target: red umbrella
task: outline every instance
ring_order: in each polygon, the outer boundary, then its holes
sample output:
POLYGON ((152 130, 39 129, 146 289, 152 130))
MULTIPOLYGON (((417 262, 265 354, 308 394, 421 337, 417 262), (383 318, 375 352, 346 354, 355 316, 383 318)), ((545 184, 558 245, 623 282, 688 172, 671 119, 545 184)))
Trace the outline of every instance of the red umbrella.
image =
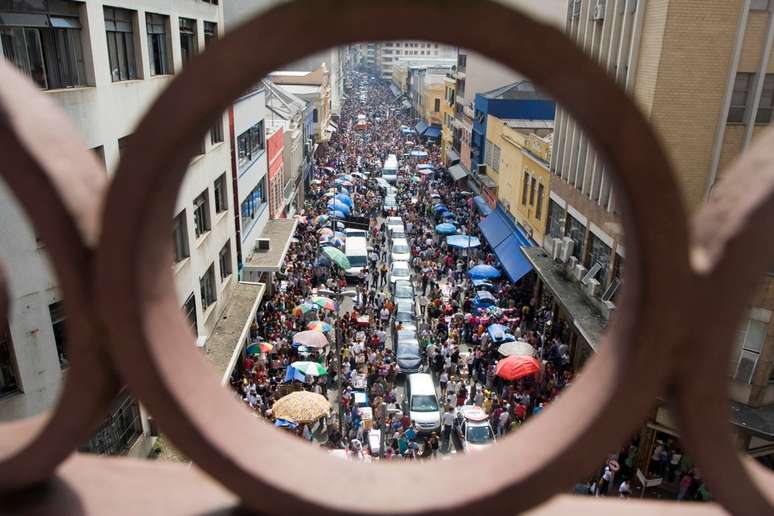
POLYGON ((502 359, 497 363, 496 370, 497 376, 509 381, 515 380, 540 372, 540 363, 534 357, 513 355, 502 359))

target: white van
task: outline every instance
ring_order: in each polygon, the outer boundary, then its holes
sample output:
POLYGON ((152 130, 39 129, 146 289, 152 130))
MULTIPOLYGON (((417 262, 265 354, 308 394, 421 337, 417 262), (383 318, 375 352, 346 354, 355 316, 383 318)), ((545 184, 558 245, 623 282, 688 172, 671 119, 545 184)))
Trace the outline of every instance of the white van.
POLYGON ((386 180, 389 183, 394 183, 397 181, 397 177, 399 166, 397 158, 395 154, 390 154, 385 161, 382 170, 382 178, 386 180))
POLYGON ((350 268, 345 271, 346 278, 354 279, 358 281, 363 280, 365 276, 364 269, 368 269, 368 259, 367 242, 366 238, 353 236, 346 239, 345 254, 350 263, 350 268))
POLYGON ((433 380, 431 374, 419 373, 408 375, 405 387, 405 400, 404 411, 408 413, 410 420, 415 422, 418 431, 422 433, 439 432, 441 427, 441 422, 440 409, 433 380))

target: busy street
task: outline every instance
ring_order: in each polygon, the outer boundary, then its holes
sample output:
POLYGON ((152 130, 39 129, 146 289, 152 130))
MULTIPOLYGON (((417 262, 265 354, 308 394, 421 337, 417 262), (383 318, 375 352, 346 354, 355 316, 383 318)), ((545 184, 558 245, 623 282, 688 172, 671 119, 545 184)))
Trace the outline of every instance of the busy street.
POLYGON ((261 307, 241 375, 234 378, 234 388, 254 412, 281 428, 351 460, 411 460, 437 458, 490 446, 545 409, 573 380, 566 346, 551 336, 548 312, 532 302, 529 278, 514 285, 505 277, 495 257, 479 233, 479 217, 470 192, 460 188, 442 165, 436 140, 416 135, 416 119, 398 103, 385 83, 356 72, 353 93, 345 100, 337 132, 317 161, 315 178, 279 279, 280 288, 261 307))

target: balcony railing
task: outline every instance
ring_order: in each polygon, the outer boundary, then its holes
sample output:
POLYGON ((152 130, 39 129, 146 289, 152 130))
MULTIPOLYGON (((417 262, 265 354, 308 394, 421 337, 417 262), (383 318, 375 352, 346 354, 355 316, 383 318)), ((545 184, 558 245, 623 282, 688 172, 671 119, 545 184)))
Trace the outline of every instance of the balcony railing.
POLYGON ((296 0, 276 6, 215 42, 186 66, 140 123, 111 182, 59 108, 7 62, 0 62, 0 172, 46 244, 66 301, 71 363, 58 405, 45 417, 0 424, 0 510, 6 514, 149 516, 236 513, 245 509, 265 514, 514 514, 529 510, 546 515, 724 514, 773 515, 774 477, 752 461, 737 454, 728 420, 726 367, 746 302, 774 257, 774 134, 769 130, 724 176, 708 204, 689 222, 675 177, 657 137, 632 101, 570 39, 494 0, 296 0), (625 214, 627 265, 625 286, 601 350, 552 408, 491 449, 449 461, 375 466, 337 460, 254 419, 218 382, 217 374, 194 347, 190 327, 179 309, 169 266, 169 225, 157 223, 171 215, 188 164, 213 121, 236 98, 267 73, 319 50, 356 41, 408 39, 450 40, 449 27, 466 27, 452 33, 455 45, 480 52, 534 79, 543 91, 562 104, 606 156, 618 194, 629 204, 625 214), (670 396, 683 441, 718 503, 698 505, 563 496, 639 426, 662 393, 670 396), (88 438, 124 382, 195 467, 71 454, 88 438), (519 52, 513 50, 513 35, 518 34, 519 52))

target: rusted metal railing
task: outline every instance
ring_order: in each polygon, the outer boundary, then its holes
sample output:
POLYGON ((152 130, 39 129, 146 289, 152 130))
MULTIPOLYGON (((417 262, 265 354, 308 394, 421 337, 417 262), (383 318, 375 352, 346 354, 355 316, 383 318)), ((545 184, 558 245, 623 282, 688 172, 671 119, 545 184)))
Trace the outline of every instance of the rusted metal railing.
POLYGON ((0 171, 47 245, 64 295, 68 319, 71 365, 59 403, 47 416, 0 425, 0 512, 27 514, 202 514, 241 506, 264 513, 353 514, 512 514, 530 509, 547 514, 620 514, 695 513, 774 514, 774 476, 737 453, 728 421, 726 370, 737 326, 749 297, 774 257, 774 162, 774 133, 768 132, 728 171, 709 204, 689 222, 671 167, 651 127, 623 91, 562 33, 491 0, 296 0, 273 9, 227 35, 187 66, 143 119, 111 183, 58 108, 8 64, 0 61, 0 171), (319 49, 362 40, 429 39, 477 50, 531 77, 578 121, 616 173, 616 190, 625 203, 627 278, 617 314, 600 350, 572 388, 548 411, 493 449, 447 462, 369 466, 338 461, 255 420, 219 383, 213 370, 191 344, 190 327, 179 310, 170 270, 169 220, 186 167, 213 121, 237 97, 268 72, 319 49), (556 496, 595 468, 600 460, 641 424, 661 393, 673 403, 684 443, 719 503, 696 505, 556 496), (88 437, 123 382, 142 401, 172 440, 199 468, 70 454, 88 437))

